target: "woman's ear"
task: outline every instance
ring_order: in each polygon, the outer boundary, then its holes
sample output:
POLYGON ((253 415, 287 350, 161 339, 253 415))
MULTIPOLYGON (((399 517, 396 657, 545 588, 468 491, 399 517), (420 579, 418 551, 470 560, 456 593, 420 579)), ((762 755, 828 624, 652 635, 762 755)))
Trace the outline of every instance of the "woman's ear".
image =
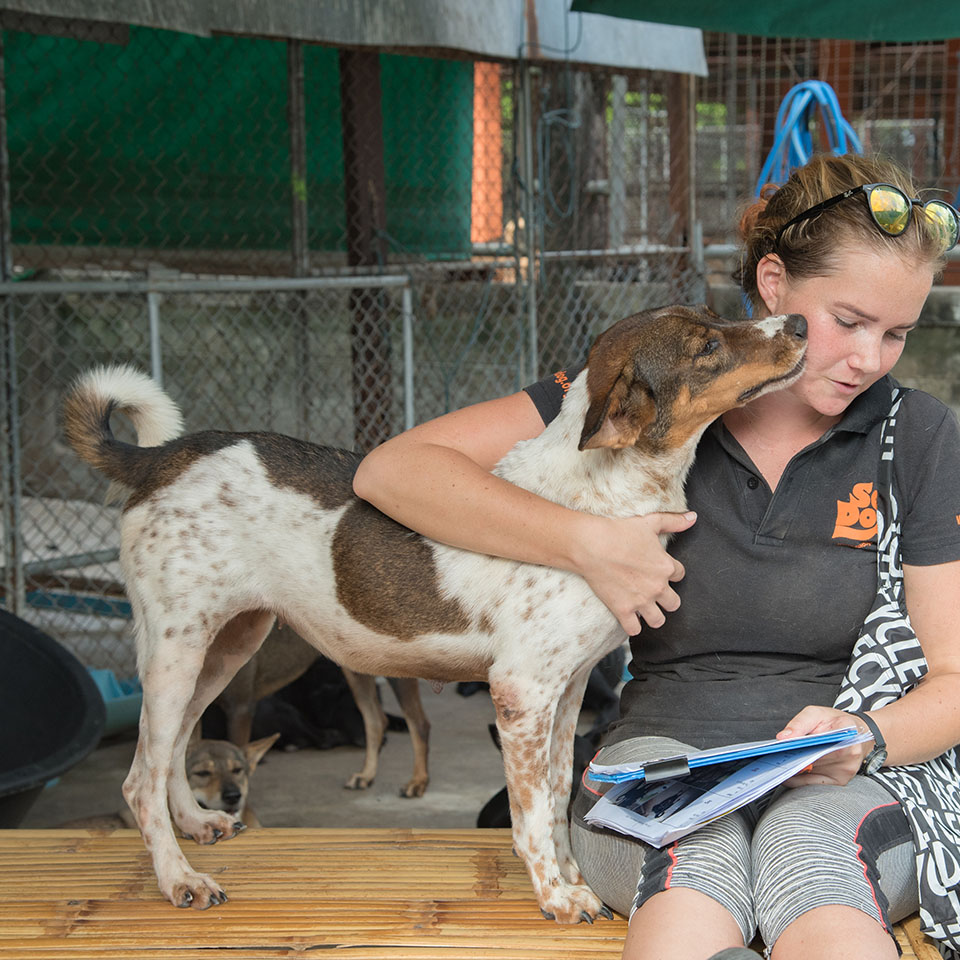
POLYGON ((786 269, 781 259, 775 254, 770 253, 764 256, 757 265, 757 290, 772 317, 780 312, 779 305, 785 295, 787 282, 786 269))

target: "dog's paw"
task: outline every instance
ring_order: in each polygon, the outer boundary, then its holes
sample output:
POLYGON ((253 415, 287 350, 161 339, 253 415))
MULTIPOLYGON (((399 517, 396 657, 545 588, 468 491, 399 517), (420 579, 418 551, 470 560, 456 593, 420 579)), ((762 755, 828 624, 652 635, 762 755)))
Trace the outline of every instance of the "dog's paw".
POLYGON ((192 873, 187 875, 177 882, 167 894, 169 900, 177 907, 204 910, 227 902, 227 895, 223 890, 210 876, 192 873))
POLYGON ((401 787, 399 792, 401 797, 410 798, 418 798, 423 796, 427 788, 429 782, 429 778, 412 778, 405 786, 401 787))
POLYGON ((230 839, 236 836, 246 828, 244 824, 229 814, 222 814, 208 813, 202 817, 192 818, 186 818, 182 826, 178 821, 178 826, 185 838, 190 839, 201 845, 211 845, 222 839, 230 839))
POLYGON ((374 782, 373 778, 366 777, 359 773, 351 776, 344 785, 345 789, 354 790, 361 790, 369 788, 374 782))
POLYGON ((612 918, 611 912, 593 892, 586 885, 561 884, 552 889, 548 897, 540 905, 542 914, 549 919, 553 919, 562 924, 574 924, 582 922, 592 923, 598 917, 612 918))
POLYGON ((585 881, 580 871, 578 864, 572 856, 566 857, 558 857, 558 863, 562 876, 570 883, 576 886, 583 885, 585 881))

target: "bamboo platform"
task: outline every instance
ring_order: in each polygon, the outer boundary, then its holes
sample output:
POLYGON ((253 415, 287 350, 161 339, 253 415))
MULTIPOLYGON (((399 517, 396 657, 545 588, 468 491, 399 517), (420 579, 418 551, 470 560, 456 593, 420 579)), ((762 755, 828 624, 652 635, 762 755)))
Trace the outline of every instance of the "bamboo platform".
MULTIPOLYGON (((330 950, 341 950, 353 960, 597 960, 620 957, 626 924, 622 918, 568 927, 545 920, 540 914, 523 866, 512 854, 509 830, 250 829, 237 839, 205 848, 183 841, 194 868, 219 877, 231 900, 205 912, 176 909, 160 897, 147 853, 136 831, 40 830, 0 830, 0 959, 23 960, 261 960, 265 957, 330 957, 330 950)), ((904 958, 939 960, 939 955, 913 924, 897 927, 904 958)))

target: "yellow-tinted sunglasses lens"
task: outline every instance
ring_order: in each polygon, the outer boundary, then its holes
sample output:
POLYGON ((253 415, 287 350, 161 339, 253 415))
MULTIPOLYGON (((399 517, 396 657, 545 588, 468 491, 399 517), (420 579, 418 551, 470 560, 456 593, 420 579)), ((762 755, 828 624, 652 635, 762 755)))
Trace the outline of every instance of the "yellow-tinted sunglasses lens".
POLYGON ((905 195, 893 187, 879 186, 873 188, 869 193, 868 200, 873 219, 882 230, 891 236, 898 236, 905 231, 909 223, 911 211, 911 204, 905 195))
POLYGON ((937 200, 927 202, 922 208, 924 214, 931 229, 941 240, 944 251, 951 249, 957 242, 960 229, 956 213, 947 203, 937 200))

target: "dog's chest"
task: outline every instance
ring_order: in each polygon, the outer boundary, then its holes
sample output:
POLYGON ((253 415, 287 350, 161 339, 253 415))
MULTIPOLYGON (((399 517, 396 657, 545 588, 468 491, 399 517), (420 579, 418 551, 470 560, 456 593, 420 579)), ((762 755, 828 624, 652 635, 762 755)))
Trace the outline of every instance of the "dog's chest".
POLYGON ((625 517, 660 511, 685 511, 684 481, 692 458, 685 449, 664 458, 653 460, 634 448, 579 450, 578 443, 586 407, 586 385, 581 375, 571 388, 558 415, 538 436, 517 444, 495 467, 496 474, 551 501, 576 510, 609 517, 625 517))

